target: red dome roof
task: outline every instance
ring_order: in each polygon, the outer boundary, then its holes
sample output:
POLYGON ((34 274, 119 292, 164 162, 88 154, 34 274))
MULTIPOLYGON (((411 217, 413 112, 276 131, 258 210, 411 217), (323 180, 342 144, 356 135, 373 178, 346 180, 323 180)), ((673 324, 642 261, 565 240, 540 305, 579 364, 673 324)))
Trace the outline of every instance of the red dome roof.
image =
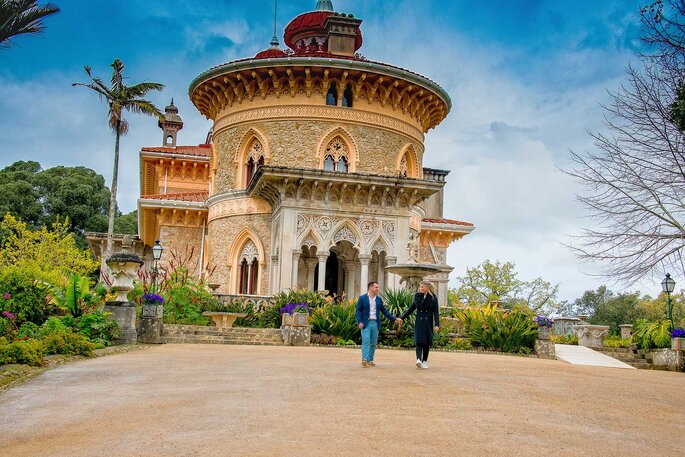
POLYGON ((288 55, 284 51, 280 49, 275 47, 270 47, 272 48, 267 49, 256 54, 255 58, 258 59, 277 58, 281 57, 285 57, 288 55))
MULTIPOLYGON (((286 28, 284 34, 284 38, 285 44, 294 50, 295 44, 293 38, 308 31, 307 35, 311 34, 314 35, 318 32, 322 35, 326 34, 325 25, 327 18, 335 13, 328 11, 314 11, 302 14, 293 19, 286 28)), ((363 40, 361 31, 358 27, 356 32, 357 36, 355 42, 355 50, 361 48, 363 40)))

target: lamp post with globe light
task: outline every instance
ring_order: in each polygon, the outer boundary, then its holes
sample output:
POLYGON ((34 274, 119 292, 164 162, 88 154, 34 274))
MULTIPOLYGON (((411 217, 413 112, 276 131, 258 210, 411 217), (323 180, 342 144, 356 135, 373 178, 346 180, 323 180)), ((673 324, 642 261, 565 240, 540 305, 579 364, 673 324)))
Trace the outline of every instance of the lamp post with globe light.
POLYGON ((155 244, 152 248, 152 252, 154 261, 154 265, 152 273, 153 279, 153 293, 157 293, 157 286, 158 266, 158 262, 161 258, 163 252, 163 248, 161 245, 159 240, 155 240, 155 244))
POLYGON ((668 272, 664 279, 661 283, 663 292, 667 293, 667 312, 668 318, 671 324, 671 328, 674 328, 672 313, 673 305, 672 307, 671 294, 675 288, 675 281, 671 277, 671 276, 668 272))

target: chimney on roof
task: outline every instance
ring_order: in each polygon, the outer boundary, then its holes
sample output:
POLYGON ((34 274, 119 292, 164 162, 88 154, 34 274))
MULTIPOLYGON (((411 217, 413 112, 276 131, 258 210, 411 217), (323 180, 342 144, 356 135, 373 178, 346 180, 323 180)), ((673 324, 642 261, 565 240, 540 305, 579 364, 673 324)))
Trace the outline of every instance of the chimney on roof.
POLYGON ((172 97, 171 104, 165 108, 165 114, 163 118, 159 120, 158 125, 163 131, 163 147, 176 147, 178 131, 183 128, 183 122, 181 118, 178 114, 178 109, 174 104, 173 98, 172 97))
POLYGON ((338 13, 333 13, 326 19, 325 27, 328 37, 328 52, 334 55, 339 55, 353 57, 356 51, 356 43, 358 31, 362 20, 355 18, 352 14, 338 13))

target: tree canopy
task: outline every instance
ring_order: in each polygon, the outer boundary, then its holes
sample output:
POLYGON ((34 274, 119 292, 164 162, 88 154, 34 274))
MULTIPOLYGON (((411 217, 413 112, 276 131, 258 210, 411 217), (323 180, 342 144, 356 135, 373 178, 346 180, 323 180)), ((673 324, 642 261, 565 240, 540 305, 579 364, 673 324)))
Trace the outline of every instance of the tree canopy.
POLYGON ((482 306, 490 303, 497 302, 508 308, 525 307, 535 312, 553 313, 559 305, 557 301, 558 285, 553 285, 541 278, 537 278, 531 281, 524 281, 519 279, 513 263, 509 262, 502 263, 498 261, 492 262, 487 260, 477 267, 467 269, 466 275, 456 278, 460 285, 457 289, 450 290, 450 299, 452 303, 459 302, 464 305, 471 306, 482 306))
MULTIPOLYGON (((93 170, 85 167, 68 167, 60 166, 43 170, 38 162, 19 161, 0 170, 0 215, 10 214, 23 221, 33 228, 39 228, 44 225, 50 226, 57 221, 69 220, 68 230, 75 234, 78 243, 83 246, 83 234, 88 231, 103 232, 107 230, 107 214, 109 205, 110 193, 105 185, 104 178, 93 170)), ((118 233, 137 234, 137 212, 123 216, 117 209, 117 225, 118 233)))

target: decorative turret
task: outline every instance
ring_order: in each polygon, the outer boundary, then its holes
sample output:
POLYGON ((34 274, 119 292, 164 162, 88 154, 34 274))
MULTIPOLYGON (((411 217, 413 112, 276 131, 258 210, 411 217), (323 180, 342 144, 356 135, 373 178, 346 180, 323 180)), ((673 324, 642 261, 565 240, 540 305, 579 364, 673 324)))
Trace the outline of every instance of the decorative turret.
POLYGON ((177 132, 183 128, 183 123, 182 119, 178 114, 178 109, 174 104, 173 98, 172 97, 171 104, 165 108, 165 114, 163 119, 160 119, 158 125, 163 131, 163 146, 168 147, 176 147, 177 141, 177 132))
POLYGON ((360 25, 362 21, 349 14, 334 12, 332 2, 328 0, 318 0, 315 10, 300 15, 293 19, 286 28, 284 34, 284 43, 293 50, 296 55, 321 55, 354 57, 357 50, 361 48, 363 41, 360 25))

